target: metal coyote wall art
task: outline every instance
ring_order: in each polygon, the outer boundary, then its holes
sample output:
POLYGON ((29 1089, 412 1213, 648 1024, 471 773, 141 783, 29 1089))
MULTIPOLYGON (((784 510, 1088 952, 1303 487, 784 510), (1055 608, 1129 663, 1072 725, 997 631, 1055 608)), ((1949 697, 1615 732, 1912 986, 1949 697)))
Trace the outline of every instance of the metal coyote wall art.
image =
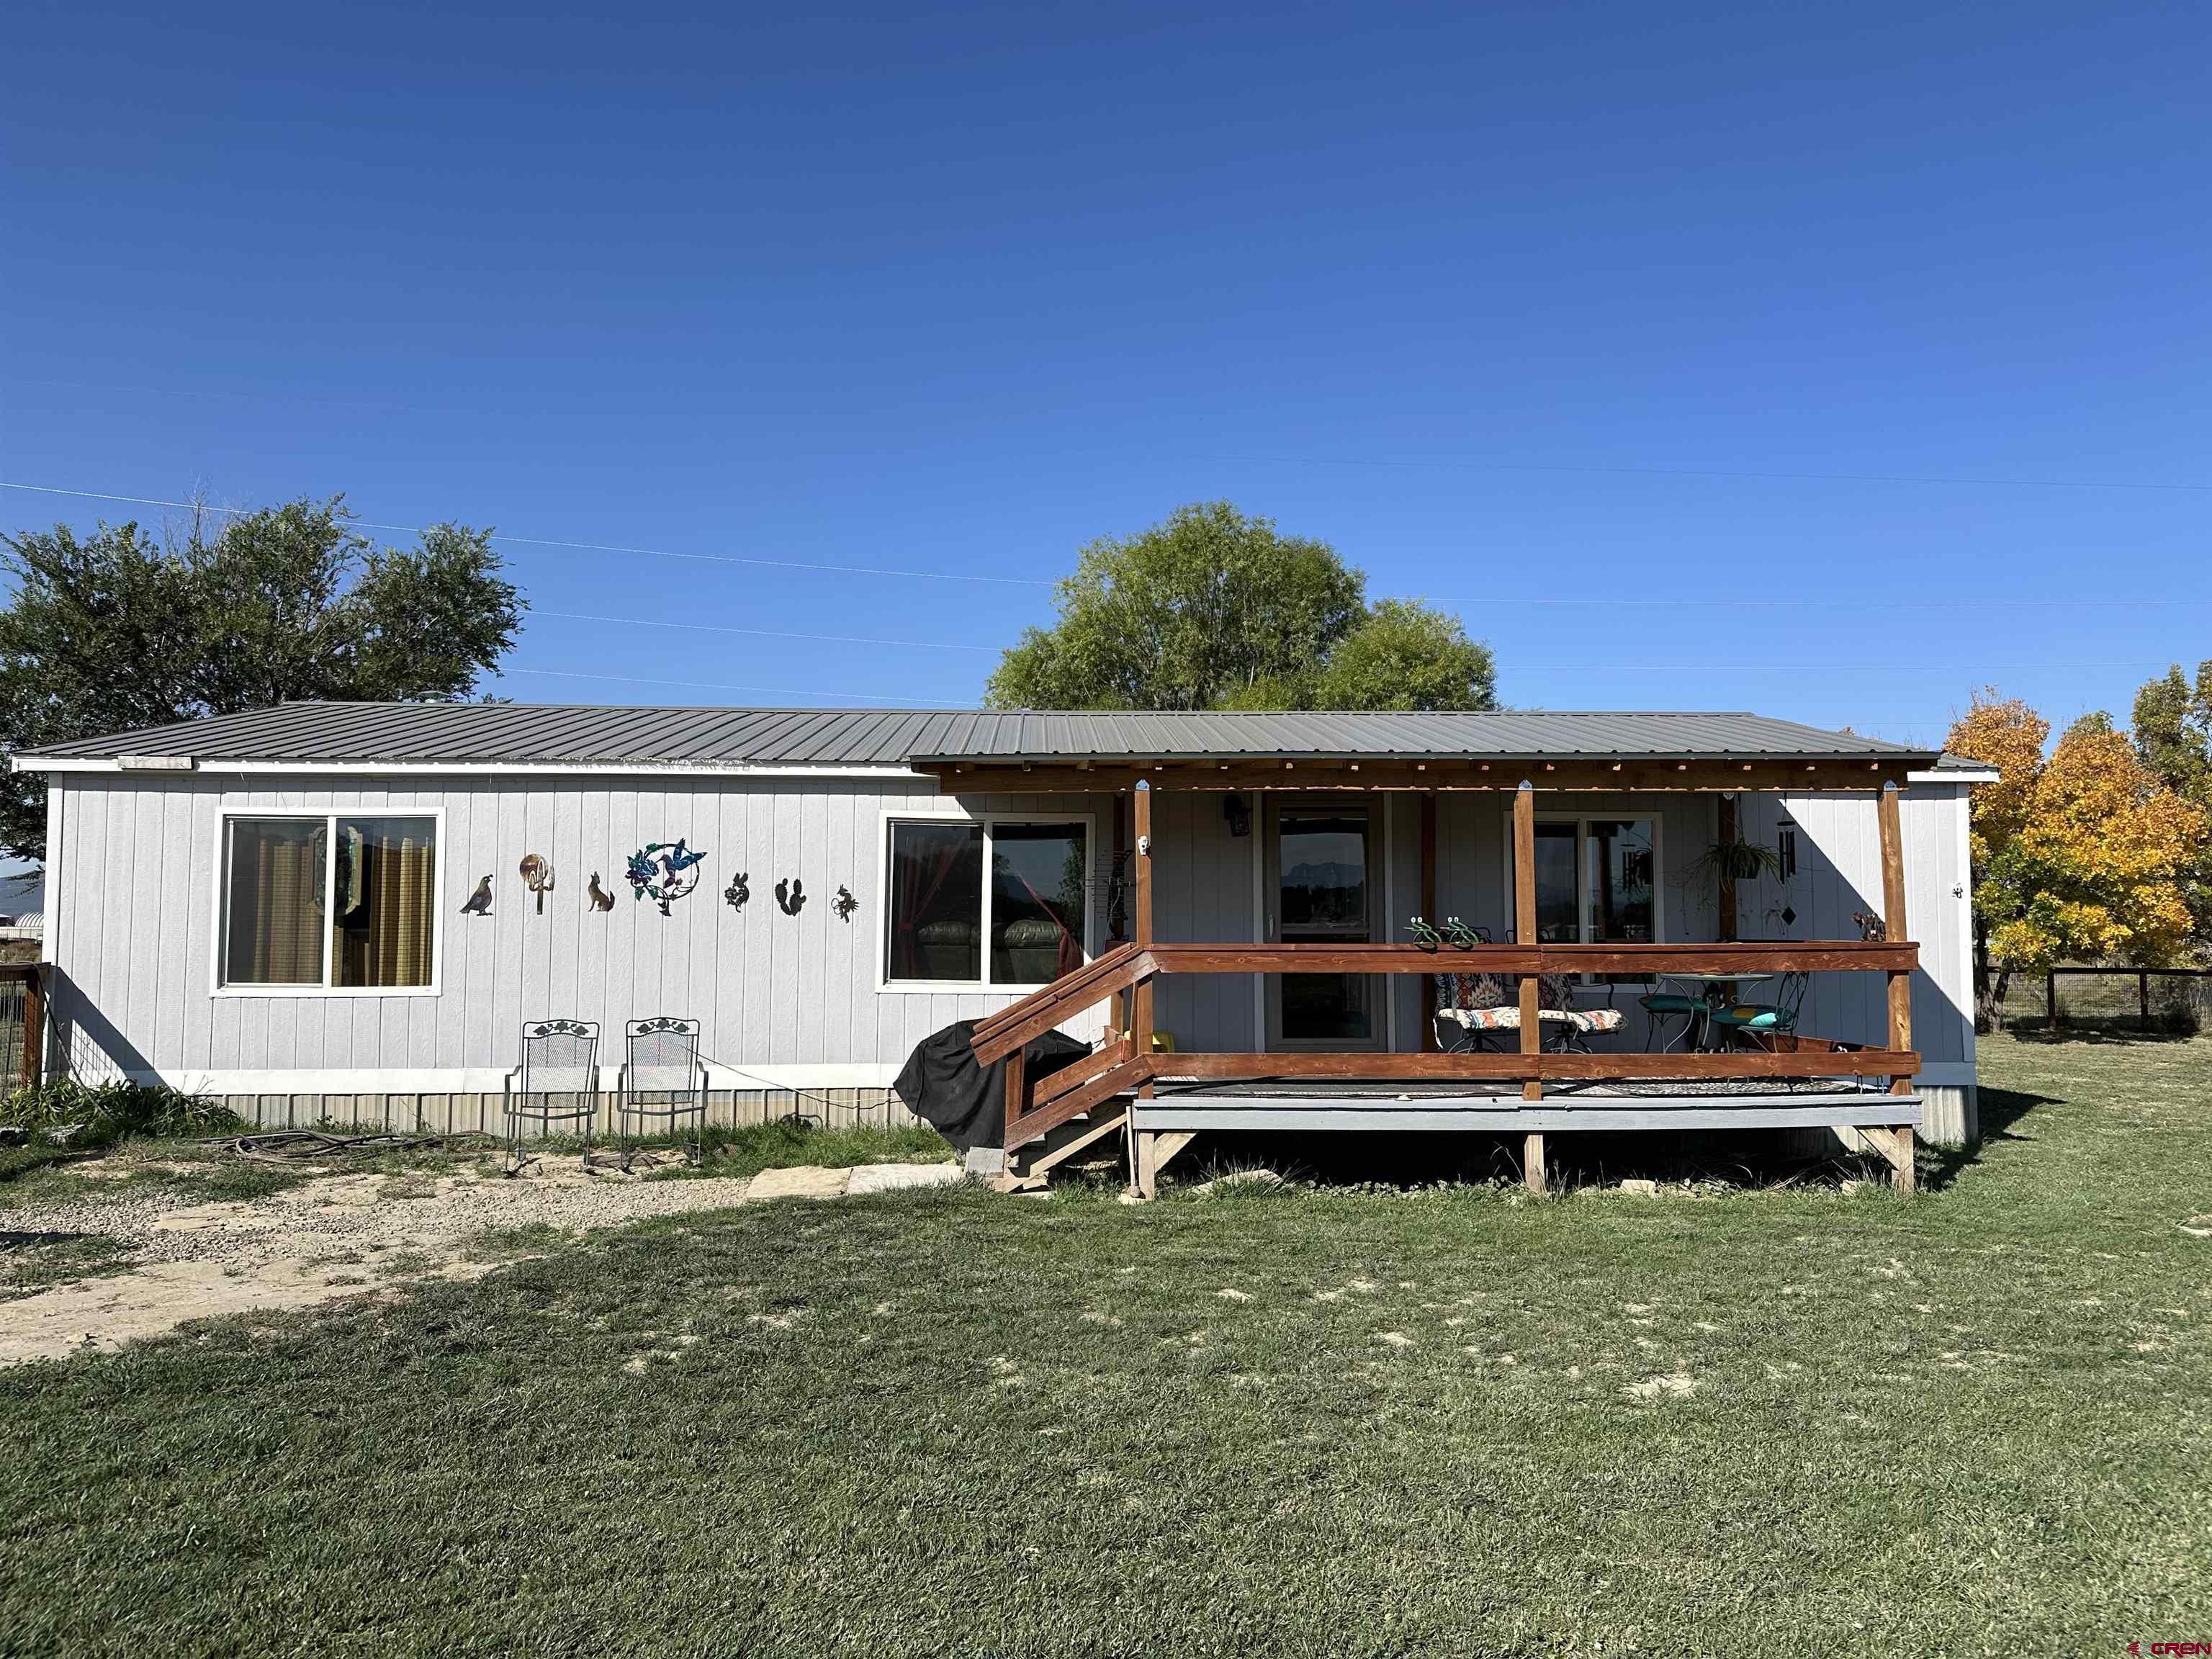
POLYGON ((635 899, 653 899, 664 916, 669 915, 671 902, 689 895, 697 886, 702 874, 698 867, 708 855, 705 852, 689 852, 684 838, 672 843, 652 842, 629 855, 625 873, 635 899))

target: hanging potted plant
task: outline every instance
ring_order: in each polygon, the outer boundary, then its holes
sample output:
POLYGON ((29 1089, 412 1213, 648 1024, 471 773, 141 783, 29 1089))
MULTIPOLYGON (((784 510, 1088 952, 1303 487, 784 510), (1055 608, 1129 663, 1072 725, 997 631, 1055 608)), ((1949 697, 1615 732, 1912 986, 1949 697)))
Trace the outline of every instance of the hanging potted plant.
POLYGON ((1710 884, 1719 897, 1721 941, 1734 942, 1736 935, 1735 885, 1741 882, 1770 876, 1780 880, 1784 872, 1778 850, 1765 844, 1745 841, 1732 833, 1733 825, 1724 825, 1726 832, 1686 867, 1686 874, 1693 884, 1710 884))

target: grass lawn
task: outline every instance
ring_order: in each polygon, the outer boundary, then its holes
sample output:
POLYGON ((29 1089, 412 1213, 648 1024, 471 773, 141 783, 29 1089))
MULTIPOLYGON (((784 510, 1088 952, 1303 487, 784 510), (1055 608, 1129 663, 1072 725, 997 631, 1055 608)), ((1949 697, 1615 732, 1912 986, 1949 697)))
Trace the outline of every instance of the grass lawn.
POLYGON ((1488 1188, 1393 1197, 1242 1188, 1133 1208, 1076 1193, 1042 1203, 951 1188, 821 1205, 784 1203, 647 1225, 390 1304, 203 1327, 175 1341, 0 1375, 0 1651, 636 1654, 2104 1653, 2212 1634, 2212 1245, 2175 1224, 2212 1206, 2212 1043, 1996 1041, 1984 1048, 1986 1148, 1907 1200, 1885 1189, 1534 1200, 1488 1188))

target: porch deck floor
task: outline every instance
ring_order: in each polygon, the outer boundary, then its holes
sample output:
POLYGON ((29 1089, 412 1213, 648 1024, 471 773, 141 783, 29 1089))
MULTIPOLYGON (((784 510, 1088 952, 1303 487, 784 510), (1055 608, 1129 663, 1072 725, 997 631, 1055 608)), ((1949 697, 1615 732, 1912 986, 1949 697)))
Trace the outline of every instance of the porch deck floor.
POLYGON ((1920 1127, 1923 1108, 1917 1093, 1899 1095, 1872 1087, 1837 1087, 1834 1080, 1709 1080, 1547 1085, 1542 1100, 1525 1101, 1516 1084, 1343 1079, 1200 1081, 1160 1079, 1153 1098, 1130 1101, 1131 1123, 1139 1130, 1232 1129, 1460 1130, 1498 1134, 1548 1130, 1721 1129, 1920 1127))
MULTIPOLYGON (((1521 1085, 1516 1082, 1383 1079, 1251 1079, 1231 1081, 1181 1080, 1164 1075, 1155 1082, 1160 1095, 1262 1099, 1285 1097, 1391 1101, 1521 1100, 1521 1085)), ((1817 1098, 1887 1094, 1876 1085, 1853 1086, 1848 1079, 1726 1079, 1641 1081, 1552 1082, 1545 1085, 1546 1099, 1765 1099, 1784 1096, 1817 1098)))

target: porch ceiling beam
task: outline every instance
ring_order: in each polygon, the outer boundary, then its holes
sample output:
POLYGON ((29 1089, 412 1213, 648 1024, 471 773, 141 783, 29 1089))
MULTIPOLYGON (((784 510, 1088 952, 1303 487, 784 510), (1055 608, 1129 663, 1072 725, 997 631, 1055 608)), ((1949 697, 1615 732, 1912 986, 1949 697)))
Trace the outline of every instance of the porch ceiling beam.
POLYGON ((1127 793, 1140 777, 1174 789, 1194 791, 1512 791, 1525 775, 1540 792, 1697 793, 1727 792, 1878 792, 1886 783, 1905 784, 1910 763, 1862 760, 1755 761, 1575 758, 1525 761, 1377 758, 1357 761, 1300 759, 1271 762, 1195 760, 1145 766, 1073 759, 1063 763, 987 762, 923 763, 915 767, 951 793, 1127 793))

